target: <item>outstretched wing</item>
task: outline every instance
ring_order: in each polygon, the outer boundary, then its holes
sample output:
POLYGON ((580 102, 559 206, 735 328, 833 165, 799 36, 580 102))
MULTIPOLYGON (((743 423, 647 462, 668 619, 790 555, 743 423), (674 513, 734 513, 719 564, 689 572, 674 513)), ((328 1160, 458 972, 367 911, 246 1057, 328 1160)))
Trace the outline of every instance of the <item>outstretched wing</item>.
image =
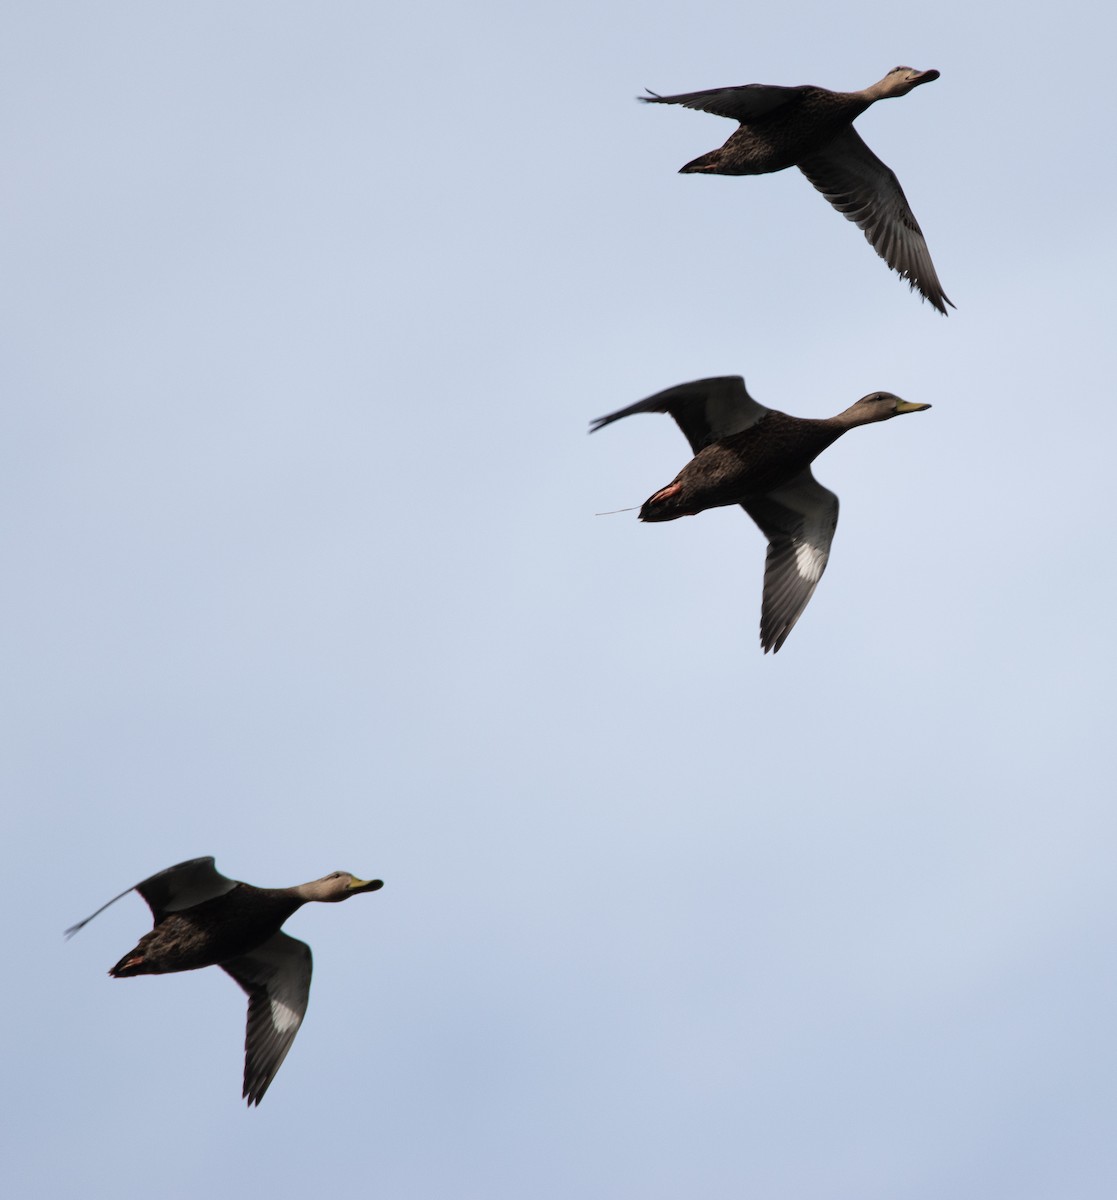
POLYGON ((213 855, 189 860, 162 871, 127 889, 102 906, 91 915, 65 931, 65 937, 70 937, 112 904, 134 890, 142 896, 151 909, 155 924, 169 912, 181 911, 204 901, 224 894, 237 885, 237 881, 226 878, 215 870, 213 855))
POLYGON ((621 410, 592 421, 590 433, 626 416, 646 412, 668 413, 672 416, 688 440, 695 455, 710 442, 745 430, 761 419, 769 410, 748 396, 742 376, 708 378, 677 385, 621 410))
POLYGON ((808 468, 784 485, 758 498, 741 504, 769 540, 764 579, 760 637, 764 652, 779 650, 807 605, 825 569, 837 522, 839 505, 837 496, 817 482, 808 468))
POLYGON ((921 230, 912 212, 895 174, 872 152, 851 125, 829 141, 823 151, 799 162, 799 168, 816 189, 841 213, 858 225, 880 257, 945 316, 947 303, 954 307, 943 291, 921 230))
POLYGON ((767 115, 801 96, 807 89, 802 86, 787 86, 756 84, 749 84, 667 96, 662 96, 650 91, 648 95, 639 97, 644 102, 651 103, 674 104, 731 119, 745 124, 767 115))
POLYGON ((279 931, 250 953, 219 964, 248 994, 243 1095, 249 1105, 258 1105, 288 1053, 306 1012, 312 971, 312 956, 308 945, 279 931))
POLYGON ((157 873, 136 885, 136 889, 150 906, 156 923, 168 913, 180 911, 225 894, 237 886, 237 882, 222 875, 216 869, 213 855, 187 861, 157 873))

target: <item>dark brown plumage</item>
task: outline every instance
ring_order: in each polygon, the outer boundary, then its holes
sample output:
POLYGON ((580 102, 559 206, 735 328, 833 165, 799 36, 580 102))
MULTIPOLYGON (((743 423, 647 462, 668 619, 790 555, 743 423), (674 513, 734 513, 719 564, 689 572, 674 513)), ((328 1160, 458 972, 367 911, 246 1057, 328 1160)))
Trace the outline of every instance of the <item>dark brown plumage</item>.
POLYGON ((87 918, 66 931, 68 938, 117 900, 135 890, 144 898, 153 913, 154 927, 108 972, 115 978, 186 971, 216 965, 226 971, 249 996, 243 1094, 249 1105, 259 1104, 289 1050, 306 1012, 312 969, 311 949, 304 943, 281 932, 281 925, 299 908, 309 901, 338 902, 361 892, 375 891, 383 886, 380 880, 362 881, 340 870, 313 882, 282 889, 264 889, 230 879, 216 871, 213 857, 202 857, 163 870, 115 897, 87 918))
POLYGON ((666 96, 653 93, 639 98, 649 103, 675 104, 739 121, 739 127, 720 148, 702 155, 683 166, 680 173, 751 175, 771 173, 796 165, 837 210, 857 224, 878 254, 945 316, 950 300, 945 296, 920 229, 894 173, 875 156, 853 128, 853 121, 877 100, 904 95, 917 86, 938 79, 939 71, 896 67, 876 84, 856 92, 836 92, 810 85, 794 87, 754 84, 666 96))
POLYGON ((742 377, 714 377, 680 385, 592 422, 591 432, 621 418, 641 412, 667 412, 677 421, 695 455, 670 484, 653 494, 640 509, 640 519, 647 522, 669 521, 720 506, 740 504, 769 539, 761 618, 761 642, 764 653, 778 651, 806 607, 824 571, 838 518, 838 498, 815 480, 809 466, 819 454, 851 428, 931 407, 907 402, 888 392, 872 393, 835 417, 819 420, 795 417, 760 405, 748 395, 742 377))

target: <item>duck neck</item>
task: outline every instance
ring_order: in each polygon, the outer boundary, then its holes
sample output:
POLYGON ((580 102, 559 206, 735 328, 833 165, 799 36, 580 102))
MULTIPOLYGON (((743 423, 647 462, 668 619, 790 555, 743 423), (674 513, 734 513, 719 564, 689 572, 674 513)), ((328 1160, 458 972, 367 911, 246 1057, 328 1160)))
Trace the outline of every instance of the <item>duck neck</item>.
POLYGON ((254 888, 255 896, 277 912, 282 912, 284 921, 307 902, 307 898, 300 896, 297 888, 280 888, 274 889, 254 888))
POLYGON ((870 88, 859 91, 850 92, 832 93, 836 100, 837 108, 843 120, 851 122, 867 110, 881 96, 870 94, 874 90, 870 88))
POLYGON ((896 82, 896 76, 891 73, 872 85, 852 94, 861 100, 865 109, 880 100, 904 94, 906 89, 896 82))
POLYGON ((836 417, 810 420, 809 424, 811 428, 813 444, 818 446, 814 453, 814 457, 820 454, 853 426, 842 419, 844 413, 836 417))
POLYGON ((813 433, 812 460, 835 442, 858 423, 845 420, 843 414, 833 417, 812 421, 813 433))
POLYGON ((298 907, 310 902, 322 899, 318 892, 318 881, 314 881, 294 886, 283 890, 285 894, 289 896, 293 904, 298 907))

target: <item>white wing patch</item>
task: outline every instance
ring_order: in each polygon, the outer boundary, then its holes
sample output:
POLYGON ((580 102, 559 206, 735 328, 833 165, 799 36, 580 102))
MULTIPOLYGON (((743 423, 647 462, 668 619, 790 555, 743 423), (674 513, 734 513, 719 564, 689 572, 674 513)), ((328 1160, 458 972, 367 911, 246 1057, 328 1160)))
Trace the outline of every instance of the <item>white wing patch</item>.
POLYGON ((794 544, 796 570, 801 578, 811 583, 816 583, 820 579, 828 557, 820 551, 819 547, 804 541, 799 541, 794 544))
POLYGON ((271 1020, 278 1032, 283 1033, 298 1027, 302 1015, 290 1007, 281 1000, 273 996, 270 1001, 271 1020))

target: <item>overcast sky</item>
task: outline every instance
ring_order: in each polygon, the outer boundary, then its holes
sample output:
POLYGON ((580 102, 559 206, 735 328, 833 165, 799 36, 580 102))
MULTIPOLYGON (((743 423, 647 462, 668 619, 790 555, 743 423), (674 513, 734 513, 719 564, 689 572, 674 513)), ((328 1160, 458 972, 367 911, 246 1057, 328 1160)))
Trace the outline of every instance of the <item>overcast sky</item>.
POLYGON ((1117 1188, 1117 871, 1113 788, 1113 290, 1112 15, 1094 2, 996 9, 967 3, 564 3, 58 3, 9 4, 0 54, 3 190, 3 774, 8 961, 4 1171, 22 1197, 304 1196, 322 1188, 409 1200, 1039 1200, 1111 1200, 1117 1188), (934 406, 928 413, 852 432, 815 466, 843 506, 827 577, 779 656, 758 646, 764 538, 735 508, 661 526, 595 513, 639 504, 685 464, 688 445, 668 417, 639 416, 587 438, 587 421, 686 379, 741 372, 758 401, 802 416, 829 416, 877 388, 934 406), (203 853, 234 878, 281 887, 340 868, 386 880, 378 894, 300 911, 286 928, 314 947, 315 979, 306 1024, 260 1109, 240 1101, 245 1001, 220 970, 114 982, 105 973, 150 925, 147 906, 130 895, 65 944, 61 930, 152 871, 203 853), (744 180, 676 174, 734 128, 709 114, 637 105, 634 96, 752 82, 862 88, 899 64, 941 70, 941 80, 866 112, 858 130, 901 180, 956 310, 945 320, 908 289, 797 172, 744 180))

